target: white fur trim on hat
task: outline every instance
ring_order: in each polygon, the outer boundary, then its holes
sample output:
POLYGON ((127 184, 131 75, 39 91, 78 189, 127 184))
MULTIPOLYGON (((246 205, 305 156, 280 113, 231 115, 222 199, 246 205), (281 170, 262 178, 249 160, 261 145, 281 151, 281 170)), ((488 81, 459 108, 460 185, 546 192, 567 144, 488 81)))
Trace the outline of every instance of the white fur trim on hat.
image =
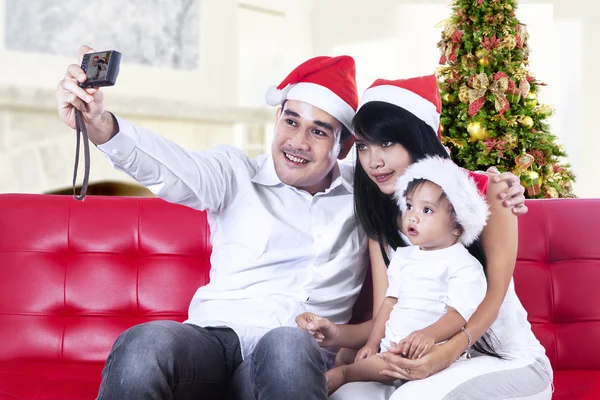
POLYGON ((281 91, 274 86, 269 87, 265 95, 266 103, 272 106, 281 105, 284 100, 296 100, 304 102, 319 108, 334 117, 352 132, 352 120, 355 114, 354 109, 331 90, 323 86, 314 83, 306 82, 299 82, 301 83, 289 85, 281 91))
POLYGON ((379 85, 368 88, 362 95, 358 109, 368 102, 377 101, 386 102, 402 108, 408 111, 427 124, 436 132, 438 131, 440 119, 440 114, 438 113, 434 104, 426 99, 411 91, 397 86, 389 85, 379 85))
POLYGON ((406 213, 406 199, 404 194, 410 182, 416 179, 426 179, 440 186, 455 210, 456 220, 464 229, 458 241, 467 247, 478 238, 486 224, 489 213, 488 205, 485 200, 478 192, 476 183, 469 175, 450 160, 437 157, 428 157, 416 163, 412 164, 398 180, 396 186, 396 196, 397 202, 402 212, 406 213))
POLYGON ((286 86, 285 88, 281 90, 276 87, 278 86, 272 85, 267 90, 265 94, 265 98, 266 102, 269 106, 276 106, 281 105, 286 98, 287 93, 290 89, 290 85, 286 86))

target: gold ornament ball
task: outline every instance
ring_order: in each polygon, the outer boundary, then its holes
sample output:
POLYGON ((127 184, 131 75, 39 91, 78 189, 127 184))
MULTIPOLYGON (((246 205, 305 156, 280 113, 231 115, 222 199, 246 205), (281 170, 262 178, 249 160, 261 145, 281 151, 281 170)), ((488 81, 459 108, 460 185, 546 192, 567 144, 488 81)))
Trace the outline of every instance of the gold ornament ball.
POLYGON ((534 123, 533 119, 530 116, 526 116, 521 119, 520 123, 524 126, 529 129, 533 127, 534 123))
POLYGON ((488 55, 488 54, 487 50, 483 49, 478 49, 475 54, 477 58, 481 58, 480 59, 488 55))
POLYGON ((539 175, 536 171, 530 170, 523 175, 531 182, 532 182, 536 180, 539 180, 539 175))
POLYGON ((480 141, 485 139, 488 137, 488 133, 487 129, 482 126, 480 122, 472 122, 467 125, 467 130, 470 136, 470 141, 473 142, 480 141))
POLYGON ((445 93, 442 98, 443 98, 444 101, 449 104, 454 104, 456 101, 456 97, 449 93, 445 93))
POLYGON ((440 127, 439 125, 441 135, 444 135, 445 131, 445 130, 444 126, 440 123, 440 127))
POLYGON ((503 139, 506 143, 507 144, 505 146, 507 150, 511 150, 515 148, 518 144, 518 138, 514 135, 510 134, 506 134, 503 138, 503 139))
POLYGON ((488 67, 490 63, 489 59, 488 57, 484 57, 479 59, 479 64, 484 67, 488 67))
POLYGON ((509 4, 507 4, 504 6, 506 10, 510 11, 512 10, 512 6, 509 4))
POLYGON ((535 93, 531 92, 530 91, 526 97, 525 102, 526 106, 532 107, 532 108, 536 106, 538 102, 537 96, 535 93))
POLYGON ((503 42, 504 47, 508 49, 508 50, 512 50, 516 47, 517 43, 516 37, 512 35, 508 35, 504 37, 503 42))

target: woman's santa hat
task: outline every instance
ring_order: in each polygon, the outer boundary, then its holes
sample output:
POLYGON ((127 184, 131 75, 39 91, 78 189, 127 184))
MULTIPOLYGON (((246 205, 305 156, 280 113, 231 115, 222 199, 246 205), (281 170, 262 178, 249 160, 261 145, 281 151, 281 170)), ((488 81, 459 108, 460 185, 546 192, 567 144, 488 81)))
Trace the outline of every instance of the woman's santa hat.
POLYGON ((353 58, 349 56, 343 56, 333 57, 321 56, 310 59, 297 67, 277 86, 271 86, 267 91, 265 97, 267 104, 271 106, 281 105, 285 100, 296 100, 308 103, 326 112, 338 120, 351 131, 351 123, 358 105, 358 98, 355 75, 355 63, 353 58))
POLYGON ((434 75, 413 78, 396 80, 390 80, 378 79, 368 88, 364 92, 360 100, 359 110, 365 103, 376 101, 389 103, 405 109, 430 126, 441 140, 440 122, 441 106, 441 100, 437 80, 434 75))
POLYGON ((417 179, 425 179, 434 183, 441 187, 455 211, 456 221, 463 228, 463 232, 459 238, 459 242, 466 246, 470 245, 478 238, 486 224, 487 219, 490 213, 486 201, 483 196, 488 183, 488 177, 483 174, 471 173, 457 166, 449 159, 444 159, 440 157, 428 157, 411 165, 398 180, 396 186, 396 196, 397 202, 402 212, 406 213, 406 201, 405 192, 410 182, 417 179))

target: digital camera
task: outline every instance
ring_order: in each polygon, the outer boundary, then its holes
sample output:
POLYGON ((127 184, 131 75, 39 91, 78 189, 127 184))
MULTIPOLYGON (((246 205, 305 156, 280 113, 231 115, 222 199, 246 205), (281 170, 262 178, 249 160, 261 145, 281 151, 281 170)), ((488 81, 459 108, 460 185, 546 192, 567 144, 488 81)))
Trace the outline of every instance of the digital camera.
POLYGON ((108 51, 104 51, 85 54, 83 57, 81 67, 86 74, 87 80, 79 85, 81 88, 92 88, 115 85, 117 77, 119 72, 121 55, 118 51, 110 50, 108 51))

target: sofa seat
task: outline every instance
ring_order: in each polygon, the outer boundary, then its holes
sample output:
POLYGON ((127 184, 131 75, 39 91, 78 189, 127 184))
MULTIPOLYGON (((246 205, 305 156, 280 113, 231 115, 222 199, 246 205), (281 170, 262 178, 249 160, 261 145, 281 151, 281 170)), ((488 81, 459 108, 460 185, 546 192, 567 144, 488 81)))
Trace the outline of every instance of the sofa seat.
POLYGON ((553 400, 596 400, 600 399, 600 371, 586 370, 571 370, 569 371, 555 371, 554 380, 554 389, 553 400))
POLYGON ((47 400, 51 399, 74 400, 94 399, 98 391, 103 363, 63 363, 31 361, 12 361, 10 362, 0 362, 0 400, 20 400, 24 399, 47 400))

